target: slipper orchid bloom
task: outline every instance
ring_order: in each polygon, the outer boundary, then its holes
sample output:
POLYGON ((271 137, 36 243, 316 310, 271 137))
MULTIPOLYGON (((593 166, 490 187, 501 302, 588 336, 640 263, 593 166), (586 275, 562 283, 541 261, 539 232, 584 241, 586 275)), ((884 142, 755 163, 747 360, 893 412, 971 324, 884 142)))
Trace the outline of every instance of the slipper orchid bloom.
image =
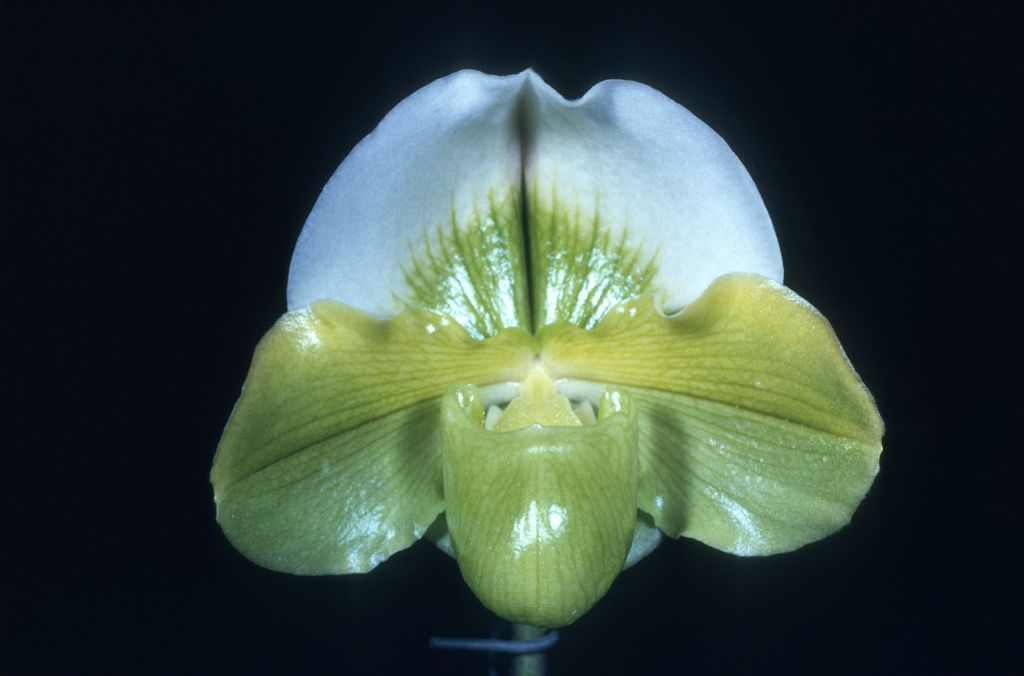
POLYGON ((288 311, 264 337, 218 448, 212 471, 218 521, 235 547, 260 566, 300 574, 364 573, 425 535, 456 558, 464 578, 483 603, 503 618, 544 628, 570 624, 602 597, 620 571, 654 549, 663 534, 689 537, 740 556, 786 552, 831 534, 847 523, 878 471, 883 425, 874 404, 824 317, 782 284, 782 262, 771 220, 747 171, 722 139, 688 111, 655 90, 635 82, 603 81, 577 101, 567 101, 531 71, 503 78, 465 70, 433 82, 399 103, 341 164, 316 203, 296 245, 288 283, 288 311))

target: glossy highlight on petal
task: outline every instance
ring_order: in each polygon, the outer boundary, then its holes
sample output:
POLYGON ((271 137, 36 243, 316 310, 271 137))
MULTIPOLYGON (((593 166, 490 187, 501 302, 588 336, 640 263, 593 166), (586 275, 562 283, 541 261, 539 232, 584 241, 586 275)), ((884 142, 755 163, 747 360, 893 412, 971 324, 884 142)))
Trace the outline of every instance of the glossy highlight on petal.
POLYGON ((530 255, 532 277, 534 326, 540 327, 560 321, 567 321, 583 328, 591 328, 614 306, 653 290, 658 267, 655 262, 655 253, 631 247, 625 230, 620 229, 614 239, 612 230, 602 220, 600 208, 585 211, 580 207, 570 208, 559 196, 553 187, 546 195, 536 188, 527 192, 529 197, 530 255))
POLYGON ((472 213, 465 228, 454 219, 446 228, 440 228, 433 237, 424 235, 425 246, 421 252, 410 254, 411 261, 405 269, 405 281, 408 291, 407 302, 415 307, 425 308, 447 315, 478 338, 494 335, 504 327, 530 326, 525 278, 525 263, 522 256, 520 196, 516 193, 499 197, 493 194, 489 196, 484 211, 472 213))

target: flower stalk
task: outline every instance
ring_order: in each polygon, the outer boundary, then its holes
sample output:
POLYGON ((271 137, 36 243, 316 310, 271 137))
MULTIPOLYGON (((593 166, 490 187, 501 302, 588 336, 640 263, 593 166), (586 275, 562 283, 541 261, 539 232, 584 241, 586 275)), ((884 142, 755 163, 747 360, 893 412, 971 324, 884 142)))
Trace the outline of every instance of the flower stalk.
MULTIPOLYGON (((513 660, 513 676, 543 676, 546 672, 546 654, 542 651, 517 655, 513 660)), ((541 638, 546 634, 547 630, 520 623, 513 623, 513 638, 517 640, 536 640, 541 638)))

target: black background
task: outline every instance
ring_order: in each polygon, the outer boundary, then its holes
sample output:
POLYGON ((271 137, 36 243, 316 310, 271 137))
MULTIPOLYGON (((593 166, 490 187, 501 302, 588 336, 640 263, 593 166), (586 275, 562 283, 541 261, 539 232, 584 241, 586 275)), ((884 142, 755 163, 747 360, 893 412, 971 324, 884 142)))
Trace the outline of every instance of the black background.
POLYGON ((1003 615, 1017 606, 1015 541, 1020 536, 1009 430, 1020 426, 1015 319, 1019 306, 1009 269, 1020 218, 1011 164, 1018 156, 1009 94, 1020 86, 1020 59, 1003 30, 1010 18, 926 3, 874 10, 847 3, 796 10, 679 6, 665 12, 630 3, 615 10, 519 5, 401 7, 382 3, 313 11, 249 5, 201 7, 145 2, 122 8, 5 5, 0 11, 2 181, 3 425, 0 523, 0 674, 64 673, 485 673, 482 657, 428 652, 430 635, 487 635, 495 623, 464 585, 453 561, 422 542, 361 577, 303 578, 273 573, 249 564, 227 544, 215 522, 207 475, 219 434, 241 385, 255 343, 282 311, 290 252, 306 214, 336 165, 391 107, 419 86, 462 67, 507 74, 531 65, 559 91, 574 98, 603 78, 645 81, 688 107, 725 137, 752 173, 776 224, 790 286, 829 316, 888 424, 880 476, 848 528, 795 553, 766 559, 738 559, 691 541, 669 542, 620 577, 594 610, 566 630, 551 657, 552 673, 878 673, 1001 672, 1016 626, 1003 615))

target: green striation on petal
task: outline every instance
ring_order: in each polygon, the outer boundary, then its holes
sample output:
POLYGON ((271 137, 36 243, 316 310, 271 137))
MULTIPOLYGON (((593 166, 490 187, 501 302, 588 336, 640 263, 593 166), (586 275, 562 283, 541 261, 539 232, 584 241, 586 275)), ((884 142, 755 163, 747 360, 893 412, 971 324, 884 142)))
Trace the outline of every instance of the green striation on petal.
POLYGON ((511 432, 493 432, 485 429, 483 399, 477 387, 465 386, 451 391, 442 401, 442 420, 445 514, 452 545, 464 578, 485 606, 506 619, 535 626, 554 627, 570 624, 602 597, 626 561, 637 516, 637 415, 629 397, 615 389, 602 394, 596 424, 579 427, 532 426, 511 432))
POLYGON ((444 508, 440 464, 438 397, 454 384, 466 382, 486 383, 522 379, 529 372, 534 356, 533 339, 524 331, 513 329, 487 340, 477 340, 452 320, 429 312, 409 310, 391 320, 380 320, 338 303, 323 301, 284 315, 258 345, 243 391, 220 442, 211 475, 220 523, 231 542, 251 560, 273 569, 305 574, 362 572, 416 541, 444 508))
POLYGON ((586 212, 577 204, 571 207, 559 197, 554 188, 542 191, 535 184, 527 194, 533 319, 536 328, 563 321, 585 328, 591 328, 614 306, 637 297, 649 290, 656 271, 653 251, 642 253, 628 245, 626 229, 619 228, 616 235, 602 222, 598 203, 586 212))
POLYGON ((423 236, 424 251, 411 253, 412 262, 404 272, 410 296, 402 299, 414 307, 435 311, 451 317, 478 338, 494 335, 502 328, 513 327, 530 328, 530 320, 520 202, 518 194, 512 193, 499 197, 492 191, 482 209, 475 212, 470 222, 458 223, 454 214, 448 226, 437 225, 435 237, 423 236))
POLYGON ((669 535, 694 537, 719 549, 747 556, 787 551, 824 537, 847 523, 877 473, 883 425, 871 397, 849 363, 827 321, 808 304, 783 286, 755 275, 733 274, 718 278, 702 296, 676 316, 662 317, 649 296, 617 307, 591 332, 567 325, 552 326, 541 333, 543 364, 552 377, 620 383, 634 394, 640 414, 640 471, 638 504, 669 535))
POLYGON ((588 211, 562 201, 553 188, 540 192, 535 187, 525 192, 528 206, 525 222, 522 216, 519 195, 510 194, 498 199, 493 192, 469 222, 457 223, 453 214, 451 224, 437 226, 434 236, 420 238, 422 250, 410 252, 412 262, 405 270, 406 295, 400 299, 412 307, 435 311, 452 317, 477 338, 489 337, 508 327, 530 328, 565 321, 587 329, 593 327, 612 307, 648 292, 656 272, 653 252, 642 253, 628 244, 626 228, 610 229, 602 221, 598 204, 588 211))

